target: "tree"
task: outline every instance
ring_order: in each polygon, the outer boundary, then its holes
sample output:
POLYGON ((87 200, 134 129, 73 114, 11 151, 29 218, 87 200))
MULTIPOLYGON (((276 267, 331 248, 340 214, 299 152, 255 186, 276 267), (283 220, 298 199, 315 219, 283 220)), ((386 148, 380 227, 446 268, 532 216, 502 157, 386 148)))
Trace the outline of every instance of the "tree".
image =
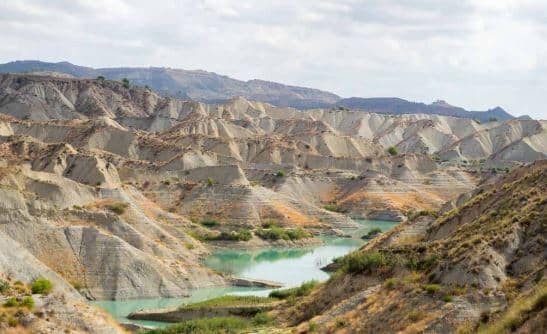
POLYGON ((123 78, 122 81, 123 85, 125 88, 129 88, 130 83, 128 79, 127 78, 123 78))
POLYGON ((98 76, 97 79, 97 80, 102 81, 106 80, 105 79, 105 77, 101 75, 102 76, 98 76))

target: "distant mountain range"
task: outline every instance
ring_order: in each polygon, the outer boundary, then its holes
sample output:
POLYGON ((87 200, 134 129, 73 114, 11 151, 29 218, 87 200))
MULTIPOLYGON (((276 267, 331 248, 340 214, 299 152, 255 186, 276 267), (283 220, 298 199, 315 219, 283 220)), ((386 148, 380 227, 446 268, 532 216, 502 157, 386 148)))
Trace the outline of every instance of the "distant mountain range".
POLYGON ((63 73, 80 78, 95 78, 99 76, 114 80, 128 79, 132 84, 149 87, 165 95, 211 103, 224 101, 235 96, 242 96, 248 99, 266 102, 281 107, 292 107, 301 109, 326 107, 359 109, 371 112, 390 114, 414 114, 418 113, 443 115, 487 121, 492 119, 503 120, 515 118, 499 106, 486 111, 468 111, 462 108, 450 105, 443 101, 438 101, 431 104, 417 103, 398 98, 342 98, 336 94, 316 89, 285 85, 278 83, 260 80, 243 81, 214 73, 200 70, 188 70, 159 67, 147 67, 94 68, 75 65, 68 62, 53 63, 31 60, 26 61, 15 61, 0 65, 0 73, 29 72, 63 73))

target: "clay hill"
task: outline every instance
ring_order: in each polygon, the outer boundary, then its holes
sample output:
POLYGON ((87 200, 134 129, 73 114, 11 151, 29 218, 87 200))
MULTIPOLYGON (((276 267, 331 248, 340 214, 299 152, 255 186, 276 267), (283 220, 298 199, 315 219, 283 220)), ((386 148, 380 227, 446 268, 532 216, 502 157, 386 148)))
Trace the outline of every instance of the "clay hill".
POLYGON ((495 181, 472 192, 453 209, 419 215, 378 237, 361 249, 335 261, 329 268, 336 271, 329 280, 293 306, 283 304, 277 315, 289 325, 298 327, 296 332, 346 333, 544 333, 547 327, 546 237, 547 233, 546 208, 547 164, 545 160, 518 169, 507 175, 497 177, 495 181))
MULTIPOLYGON (((59 326, 76 327, 85 332, 94 327, 96 332, 113 332, 107 320, 85 313, 69 317, 68 306, 80 310, 84 299, 119 299, 184 296, 192 288, 227 285, 229 279, 204 267, 200 261, 210 250, 209 244, 248 247, 268 245, 256 235, 256 229, 271 221, 306 238, 300 243, 313 242, 312 235, 338 233, 338 227, 355 225, 351 217, 403 220, 417 210, 434 210, 462 202, 457 199, 493 177, 504 176, 519 166, 544 159, 547 153, 547 121, 515 119, 481 124, 471 119, 419 114, 397 116, 329 108, 304 111, 236 97, 216 105, 164 96, 148 88, 105 79, 83 79, 46 75, 1 74, 0 83, 0 271, 9 282, 27 284, 40 276, 48 277, 57 286, 54 295, 42 303, 52 309, 59 326)), ((452 220, 445 224, 427 226, 427 238, 444 239, 452 220)), ((440 269, 435 272, 441 282, 451 276, 440 269)), ((501 282, 509 274, 495 271, 501 282)), ((488 286, 493 288, 496 278, 487 278, 488 286)), ((439 241, 438 252, 448 249, 439 241)))
POLYGON ((67 62, 54 63, 28 60, 30 61, 16 61, 0 65, 0 73, 20 72, 25 73, 35 72, 43 74, 51 74, 81 78, 95 78, 102 76, 108 79, 119 80, 126 78, 134 85, 147 86, 164 95, 190 99, 208 103, 217 103, 230 99, 235 96, 241 96, 247 99, 266 102, 281 107, 291 107, 303 109, 316 108, 346 108, 377 113, 394 114, 432 114, 475 119, 482 122, 487 122, 493 119, 502 121, 515 118, 501 108, 497 107, 486 111, 468 111, 462 108, 450 105, 443 101, 437 101, 431 104, 417 103, 398 98, 342 98, 335 94, 315 89, 292 86, 261 80, 240 81, 229 77, 210 72, 198 70, 192 71, 179 69, 155 67, 143 68, 94 68, 75 65, 67 62))

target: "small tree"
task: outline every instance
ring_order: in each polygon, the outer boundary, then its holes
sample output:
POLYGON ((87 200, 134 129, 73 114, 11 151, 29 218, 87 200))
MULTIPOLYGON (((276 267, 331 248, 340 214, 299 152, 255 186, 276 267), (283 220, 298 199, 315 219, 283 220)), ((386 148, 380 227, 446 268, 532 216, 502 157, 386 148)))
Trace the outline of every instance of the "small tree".
POLYGON ((130 84, 129 80, 127 78, 123 78, 122 81, 123 85, 125 88, 129 88, 130 84))
POLYGON ((394 146, 390 146, 387 151, 390 155, 394 156, 398 154, 398 151, 396 147, 394 146))
POLYGON ((102 76, 98 76, 97 79, 97 80, 102 81, 106 80, 105 79, 105 77, 101 75, 102 76))

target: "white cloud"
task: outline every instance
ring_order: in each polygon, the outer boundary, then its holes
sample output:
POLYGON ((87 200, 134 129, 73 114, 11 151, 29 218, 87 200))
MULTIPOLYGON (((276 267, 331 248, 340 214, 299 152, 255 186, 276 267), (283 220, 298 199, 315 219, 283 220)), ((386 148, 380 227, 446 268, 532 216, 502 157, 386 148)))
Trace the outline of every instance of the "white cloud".
POLYGON ((243 79, 257 78, 331 90, 343 96, 396 96, 426 102, 441 98, 470 109, 483 109, 499 105, 516 114, 531 114, 537 117, 547 118, 543 95, 547 90, 547 4, 540 0, 484 0, 462 1, 408 0, 391 1, 373 0, 280 0, 271 2, 244 0, 166 0, 162 1, 82 0, 21 1, 0 1, 0 62, 22 59, 37 59, 49 61, 67 60, 77 64, 97 67, 116 66, 165 66, 192 69, 199 68, 243 79))

